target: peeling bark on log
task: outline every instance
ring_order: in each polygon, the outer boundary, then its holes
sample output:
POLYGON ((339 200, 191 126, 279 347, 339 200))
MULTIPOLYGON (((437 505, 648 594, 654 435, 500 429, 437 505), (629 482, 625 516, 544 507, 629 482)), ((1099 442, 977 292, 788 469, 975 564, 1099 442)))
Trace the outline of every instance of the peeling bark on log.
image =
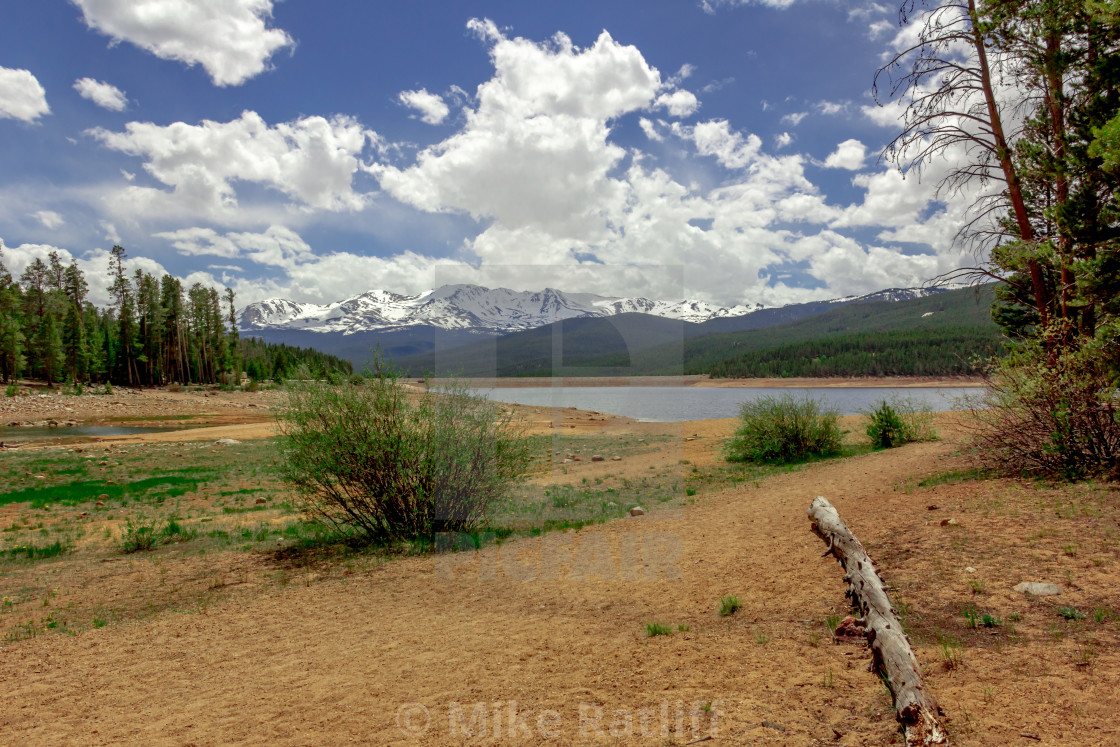
POLYGON ((859 541, 844 524, 835 508, 824 497, 816 497, 807 512, 813 522, 813 529, 829 546, 824 555, 833 554, 846 571, 844 579, 849 585, 847 594, 864 615, 868 643, 873 653, 873 664, 885 677, 893 696, 897 718, 904 728, 907 745, 947 744, 947 735, 938 717, 939 709, 934 698, 926 692, 917 662, 872 561, 859 541))

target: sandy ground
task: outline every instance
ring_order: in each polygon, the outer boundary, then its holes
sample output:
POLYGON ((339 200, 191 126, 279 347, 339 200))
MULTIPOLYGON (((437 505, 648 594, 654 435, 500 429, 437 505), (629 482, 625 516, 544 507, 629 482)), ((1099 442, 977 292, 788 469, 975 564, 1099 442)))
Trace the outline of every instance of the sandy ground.
MULTIPOLYGON (((1117 611, 1116 490, 1100 487, 1072 499, 1061 490, 1004 480, 918 487, 921 477, 966 468, 955 422, 941 419, 942 441, 858 456, 701 495, 682 508, 459 554, 398 559, 350 573, 237 594, 190 613, 170 611, 72 636, 50 635, 0 646, 0 744, 310 744, 683 744, 711 735, 713 744, 890 744, 899 740, 889 697, 868 668, 869 654, 864 646, 832 644, 824 618, 847 612, 841 571, 809 528, 805 512, 815 495, 827 496, 875 559, 907 615, 918 658, 957 744, 1120 744, 1117 611), (1061 584, 1062 597, 1030 600, 1010 588, 1024 579, 1061 584), (968 603, 999 614, 1000 627, 967 629, 959 610, 968 603), (1058 606, 1106 610, 1101 622, 1063 620, 1058 606), (731 617, 717 614, 720 597, 736 594, 743 607, 731 617), (652 621, 670 626, 672 635, 646 636, 652 621)), ((734 420, 676 424, 668 458, 713 464, 734 420)), ((566 412, 562 424, 638 437, 671 427, 566 412)), ((217 416, 251 402, 201 399, 217 416)), ((571 466, 573 476, 592 475, 611 464, 582 462, 571 466)))

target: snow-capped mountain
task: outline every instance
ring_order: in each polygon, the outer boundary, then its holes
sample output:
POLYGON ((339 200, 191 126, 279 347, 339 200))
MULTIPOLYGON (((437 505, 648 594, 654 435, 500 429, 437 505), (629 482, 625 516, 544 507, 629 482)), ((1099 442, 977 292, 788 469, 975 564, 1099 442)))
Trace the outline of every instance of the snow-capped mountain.
POLYGON ((692 322, 701 322, 720 317, 739 316, 761 309, 761 305, 724 307, 693 300, 670 302, 638 298, 605 297, 586 293, 570 293, 550 288, 537 292, 518 292, 503 288, 489 289, 473 285, 447 285, 415 296, 402 295, 383 290, 373 290, 336 303, 325 305, 299 303, 284 299, 272 299, 248 305, 240 314, 239 325, 242 331, 282 329, 340 333, 347 334, 424 325, 445 329, 472 329, 508 332, 533 328, 570 318, 614 315, 633 312, 692 322))
MULTIPOLYGON (((518 292, 503 288, 491 289, 473 285, 447 285, 415 296, 403 295, 384 290, 372 290, 336 303, 321 305, 274 299, 250 304, 240 313, 239 324, 241 331, 283 330, 349 334, 363 332, 397 330, 424 326, 452 330, 474 330, 503 333, 535 328, 561 320, 580 317, 602 317, 628 313, 639 313, 696 323, 717 319, 744 316, 765 308, 760 304, 724 307, 697 300, 673 302, 636 297, 607 297, 584 293, 570 293, 550 288, 537 292, 518 292)), ((848 303, 866 301, 894 301, 923 297, 942 289, 912 288, 886 290, 864 296, 841 298, 827 303, 848 303)))

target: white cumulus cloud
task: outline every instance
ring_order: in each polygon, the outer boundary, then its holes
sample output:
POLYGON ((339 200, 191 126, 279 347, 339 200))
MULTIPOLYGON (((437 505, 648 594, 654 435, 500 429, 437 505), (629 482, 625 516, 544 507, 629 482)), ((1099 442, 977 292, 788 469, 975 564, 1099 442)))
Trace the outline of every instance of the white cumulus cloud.
POLYGON ((402 91, 399 95, 399 100, 405 105, 418 111, 421 119, 425 124, 437 125, 442 123, 450 113, 450 109, 441 96, 428 92, 425 88, 420 90, 402 91))
POLYGON ((862 167, 866 158, 866 146, 857 139, 849 139, 839 144, 835 150, 825 160, 823 165, 828 168, 838 168, 850 170, 857 170, 862 167))
POLYGON ((625 198, 623 184, 608 175, 627 152, 609 141, 610 121, 624 114, 648 108, 662 87, 660 76, 635 47, 620 44, 604 31, 591 46, 580 50, 562 33, 543 43, 508 37, 491 22, 475 19, 468 26, 488 44, 495 71, 493 77, 477 88, 475 108, 465 108, 465 126, 453 136, 420 152, 414 165, 403 169, 381 164, 371 168, 384 190, 400 201, 429 212, 454 211, 497 220, 509 229, 534 225, 558 235, 574 236, 606 231, 610 213, 620 207, 625 198))
MULTIPOLYGON (((437 271, 455 268, 474 281, 479 280, 478 271, 464 263, 428 257, 409 251, 385 258, 344 252, 315 252, 297 233, 282 225, 273 225, 263 232, 232 232, 223 234, 208 228, 198 227, 156 234, 158 238, 167 239, 180 253, 192 256, 210 256, 247 261, 280 271, 281 275, 258 279, 226 273, 220 283, 234 288, 239 305, 272 297, 282 297, 301 302, 325 303, 332 302, 376 288, 406 293, 417 293, 435 286, 437 271)), ((236 265, 213 265, 213 269, 239 271, 236 265)))
POLYGON ((31 122, 51 112, 45 96, 45 90, 34 75, 30 71, 23 69, 13 69, 0 67, 0 118, 8 118, 31 122))
POLYGON ((83 97, 106 109, 119 112, 124 111, 127 106, 127 97, 123 91, 108 83, 86 77, 75 80, 74 89, 83 97))
POLYGON ((677 90, 661 94, 654 103, 654 108, 665 107, 670 115, 676 117, 686 117, 694 113, 699 107, 699 102, 694 94, 685 90, 677 90))
POLYGON ((115 41, 127 41, 164 59, 180 61, 190 66, 200 63, 217 86, 239 85, 264 71, 271 56, 279 50, 294 45, 293 39, 284 30, 268 27, 273 5, 273 0, 71 0, 81 9, 87 26, 111 37, 115 41))
POLYGON ((270 126, 256 112, 246 111, 238 118, 226 123, 204 120, 196 126, 180 122, 165 126, 141 122, 129 122, 123 133, 97 128, 88 133, 108 148, 145 159, 144 170, 172 191, 130 185, 113 197, 121 204, 128 204, 137 212, 160 205, 166 210, 197 211, 215 219, 227 218, 238 206, 236 182, 258 183, 289 196, 298 206, 336 211, 362 209, 364 197, 354 191, 352 181, 360 166, 360 155, 367 142, 378 137, 351 118, 311 116, 270 126))
POLYGON ((721 165, 730 169, 738 169, 746 167, 757 158, 761 150, 762 140, 756 135, 750 134, 745 137, 740 133, 732 130, 727 120, 710 120, 699 123, 692 127, 685 127, 674 123, 673 129, 675 134, 694 143, 699 154, 705 156, 715 156, 721 165))

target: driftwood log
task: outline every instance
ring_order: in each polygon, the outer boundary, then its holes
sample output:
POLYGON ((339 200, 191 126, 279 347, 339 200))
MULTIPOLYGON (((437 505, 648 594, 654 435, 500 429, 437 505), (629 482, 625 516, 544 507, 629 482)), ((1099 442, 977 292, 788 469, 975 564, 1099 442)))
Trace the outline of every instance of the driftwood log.
POLYGON ((862 613, 868 643, 873 653, 873 666, 884 676, 893 696, 897 717, 904 730, 907 745, 931 745, 947 743, 947 735, 938 717, 939 709, 934 698, 925 689, 916 659, 872 561, 859 541, 844 524, 835 508, 824 497, 816 497, 808 511, 815 531, 829 546, 824 555, 833 554, 846 571, 844 579, 849 585, 847 594, 862 613))

